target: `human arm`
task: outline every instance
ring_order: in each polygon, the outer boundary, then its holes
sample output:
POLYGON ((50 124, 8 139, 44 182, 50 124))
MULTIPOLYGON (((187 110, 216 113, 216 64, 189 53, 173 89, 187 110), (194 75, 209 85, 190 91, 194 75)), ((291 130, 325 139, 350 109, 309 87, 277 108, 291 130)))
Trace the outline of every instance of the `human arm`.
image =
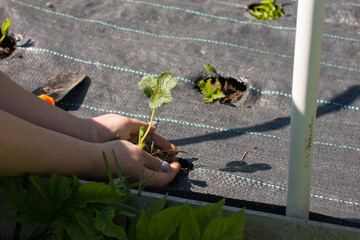
MULTIPOLYGON (((0 109, 31 123, 38 126, 51 130, 86 141, 98 143, 103 142, 112 141, 118 136, 123 140, 133 140, 138 138, 139 128, 142 126, 148 127, 148 123, 134 119, 125 117, 115 114, 108 114, 89 119, 79 118, 38 98, 14 82, 8 77, 0 71, 0 109)), ((171 143, 154 133, 155 129, 154 126, 149 133, 148 141, 154 141, 156 145, 163 149, 177 149, 171 143)), ((174 160, 174 153, 172 153, 170 159, 174 160)))
MULTIPOLYGON (((170 182, 175 176, 181 167, 178 162, 171 163, 171 167, 167 172, 157 168, 162 161, 145 152, 135 145, 125 140, 119 140, 102 143, 93 143, 85 141, 54 131, 38 126, 17 117, 0 109, 0 176, 17 176, 27 173, 37 174, 47 176, 52 172, 56 172, 63 176, 69 176, 74 172, 79 178, 91 180, 104 180, 107 178, 105 166, 102 154, 103 151, 110 159, 113 149, 124 175, 129 177, 129 181, 134 182, 139 181, 141 173, 144 168, 144 179, 149 177, 156 168, 157 170, 148 185, 161 187, 170 182)), ((112 172, 116 177, 116 169, 113 161, 109 161, 112 172)))

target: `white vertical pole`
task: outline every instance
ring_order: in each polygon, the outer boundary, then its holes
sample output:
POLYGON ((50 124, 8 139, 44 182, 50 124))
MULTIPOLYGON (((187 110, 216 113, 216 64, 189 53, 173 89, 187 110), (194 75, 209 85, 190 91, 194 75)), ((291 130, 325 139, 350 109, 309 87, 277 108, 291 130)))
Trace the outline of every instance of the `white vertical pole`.
POLYGON ((287 202, 286 215, 289 216, 304 219, 308 219, 309 214, 310 186, 312 170, 313 148, 313 143, 315 128, 317 97, 320 67, 323 27, 325 0, 298 0, 295 47, 292 93, 291 128, 290 152, 289 161, 287 202))

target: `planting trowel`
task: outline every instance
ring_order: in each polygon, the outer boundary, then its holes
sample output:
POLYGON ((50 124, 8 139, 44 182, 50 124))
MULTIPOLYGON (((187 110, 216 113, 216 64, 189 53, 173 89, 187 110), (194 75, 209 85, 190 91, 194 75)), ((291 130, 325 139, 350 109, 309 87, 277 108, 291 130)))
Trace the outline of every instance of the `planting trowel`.
POLYGON ((62 73, 51 78, 46 82, 38 88, 32 92, 34 94, 38 96, 44 100, 49 102, 53 105, 60 100, 76 86, 82 81, 86 78, 86 74, 82 72, 70 72, 68 73, 62 73))

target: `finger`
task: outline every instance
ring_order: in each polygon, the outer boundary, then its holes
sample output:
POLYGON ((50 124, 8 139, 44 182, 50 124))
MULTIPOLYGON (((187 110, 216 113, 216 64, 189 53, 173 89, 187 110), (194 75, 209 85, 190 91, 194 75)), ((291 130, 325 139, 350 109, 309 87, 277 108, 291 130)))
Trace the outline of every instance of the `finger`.
POLYGON ((143 166, 151 170, 161 171, 165 171, 170 169, 170 164, 167 162, 158 158, 156 158, 151 155, 147 153, 146 154, 147 157, 144 159, 143 166))
POLYGON ((144 168, 144 179, 148 179, 151 177, 150 181, 147 185, 149 186, 162 187, 166 185, 172 181, 176 176, 180 169, 180 164, 177 162, 175 162, 170 165, 170 169, 167 171, 158 171, 154 173, 154 171, 149 169, 144 168))
MULTIPOLYGON (((145 132, 150 124, 151 123, 147 123, 143 121, 137 120, 139 119, 130 118, 130 131, 132 135, 135 134, 135 135, 139 134, 139 130, 141 126, 144 126, 145 130, 145 132)), ((152 126, 149 133, 151 134, 155 131, 158 124, 158 121, 153 121, 152 126)))

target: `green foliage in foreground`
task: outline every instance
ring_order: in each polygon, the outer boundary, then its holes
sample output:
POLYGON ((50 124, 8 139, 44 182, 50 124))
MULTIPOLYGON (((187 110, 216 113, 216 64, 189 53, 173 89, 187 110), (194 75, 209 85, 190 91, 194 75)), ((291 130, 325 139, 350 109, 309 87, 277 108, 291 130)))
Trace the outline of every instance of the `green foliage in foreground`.
POLYGON ((250 14, 257 18, 259 20, 263 21, 267 20, 271 20, 276 19, 284 15, 281 4, 277 6, 274 5, 275 0, 265 0, 261 2, 252 9, 250 9, 250 14))
POLYGON ((2 35, 0 41, 0 45, 6 36, 7 36, 8 30, 10 26, 10 20, 7 18, 6 18, 3 23, 2 27, 1 28, 1 33, 2 35))
MULTIPOLYGON (((164 208, 166 201, 166 195, 146 209, 139 210, 131 206, 131 197, 130 188, 138 186, 140 195, 143 186, 149 179, 130 186, 122 175, 114 155, 114 159, 120 178, 113 180, 105 154, 104 158, 109 178, 109 185, 102 182, 89 182, 81 184, 78 178, 74 175, 70 178, 63 178, 54 172, 51 176, 50 183, 46 183, 43 179, 35 175, 25 176, 21 179, 10 177, 0 178, 0 185, 3 189, 4 197, 9 208, 17 212, 13 219, 18 223, 32 224, 41 223, 48 227, 44 230, 37 229, 26 239, 33 240, 37 239, 76 240, 129 239, 148 240, 177 239, 181 240, 194 239, 214 240, 221 239, 243 239, 243 233, 245 222, 245 213, 244 209, 235 213, 230 217, 222 217, 222 209, 225 202, 225 198, 216 204, 201 206, 193 209, 188 203, 182 206, 164 208), (24 179, 28 179, 41 196, 41 200, 26 188, 24 179)), ((19 236, 19 228, 15 228, 15 236, 19 236)))

